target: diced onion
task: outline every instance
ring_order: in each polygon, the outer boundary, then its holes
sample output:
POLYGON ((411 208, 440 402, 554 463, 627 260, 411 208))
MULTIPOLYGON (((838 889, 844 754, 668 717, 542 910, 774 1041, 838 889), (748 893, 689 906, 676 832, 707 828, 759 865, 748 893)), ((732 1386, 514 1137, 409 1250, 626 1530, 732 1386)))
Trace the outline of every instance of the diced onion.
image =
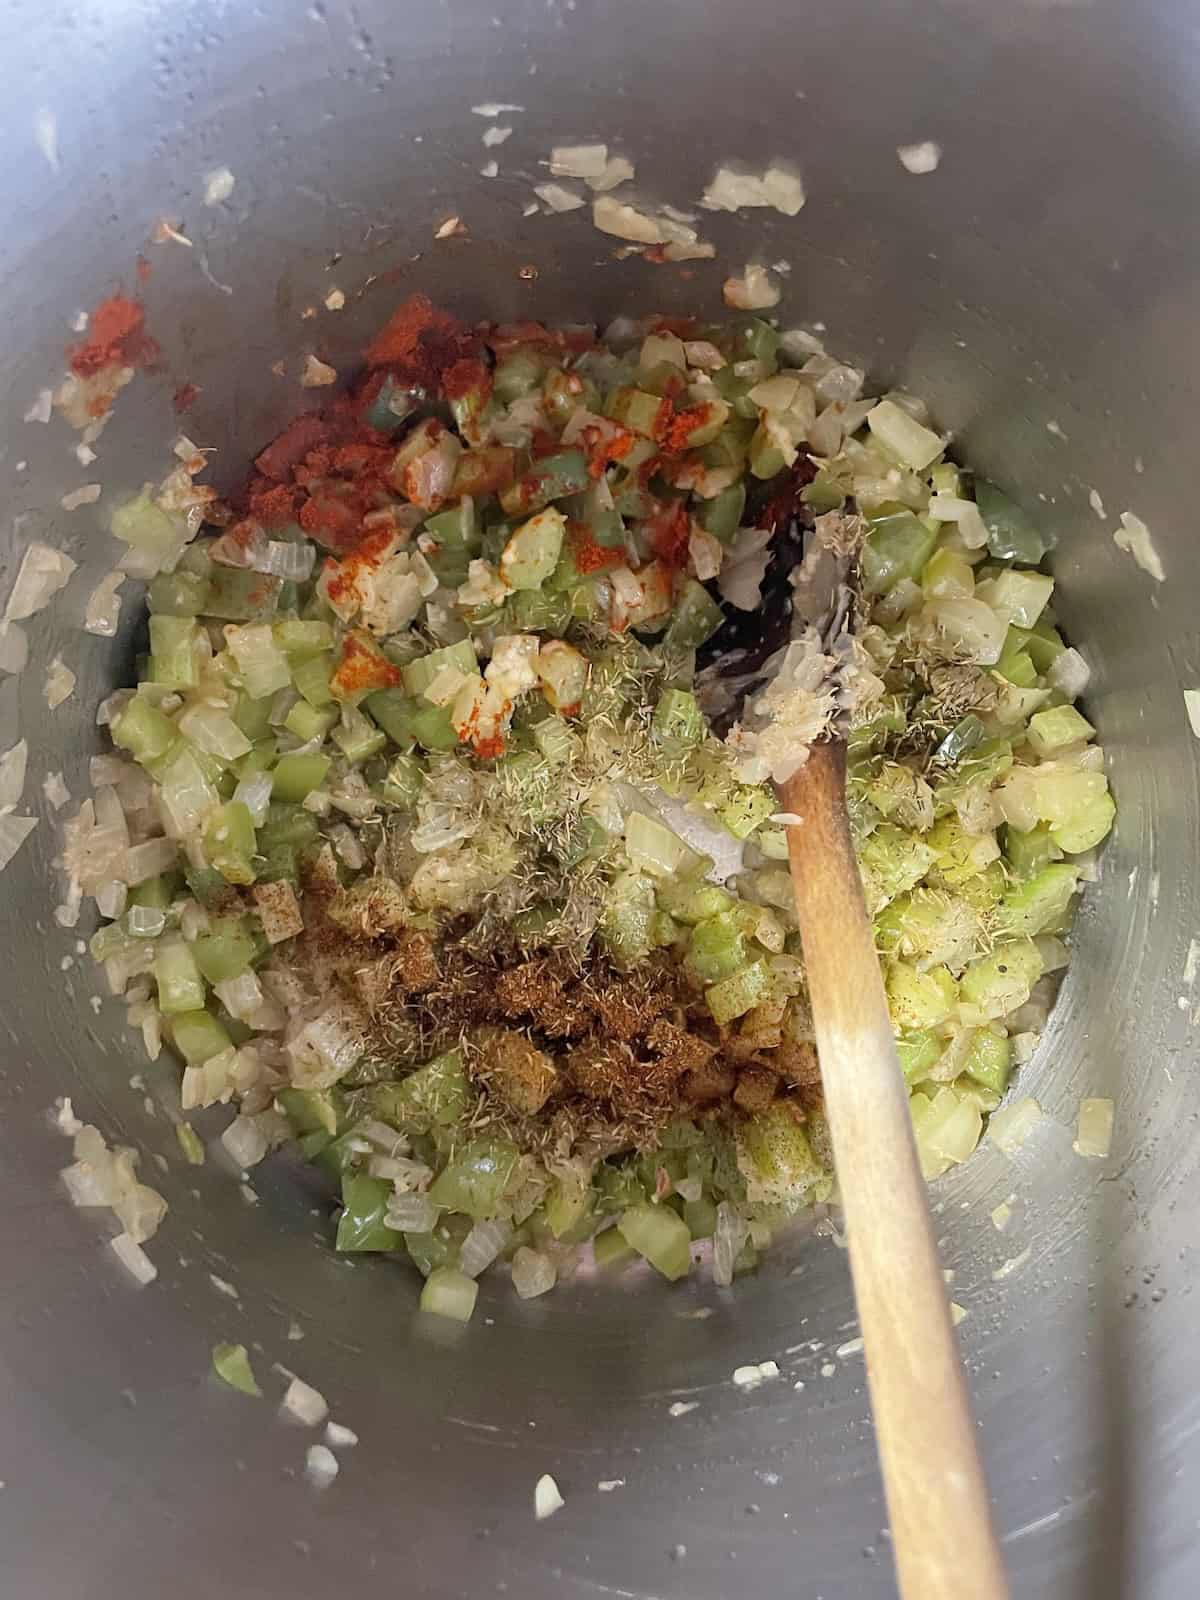
POLYGON ((134 1240, 128 1233, 122 1232, 110 1241, 110 1247, 121 1264, 139 1285, 146 1286, 157 1278, 157 1269, 139 1243, 134 1240))
POLYGON ((1060 653, 1051 664, 1047 672, 1047 680, 1052 686, 1070 699, 1074 699, 1085 692, 1090 681, 1091 673, 1087 663, 1079 651, 1073 648, 1068 648, 1060 653))
POLYGON ((736 1207, 723 1200, 718 1206, 714 1231, 713 1270, 714 1281, 721 1286, 729 1286, 733 1280, 733 1266, 745 1243, 749 1233, 749 1226, 736 1207))
POLYGON ((305 1426, 319 1426, 328 1416, 329 1408, 325 1397, 317 1390, 299 1378, 293 1377, 281 1403, 281 1409, 295 1418, 305 1426))
POLYGON ((254 826, 258 828, 265 822, 272 791, 272 777, 267 773, 254 773, 240 780, 234 792, 233 800, 246 806, 254 826))
POLYGON ((735 1385, 742 1388, 753 1389, 765 1381, 779 1376, 780 1370, 777 1363, 771 1359, 760 1363, 742 1365, 735 1369, 732 1375, 732 1380, 735 1385))
POLYGON ((256 1118, 239 1115, 221 1135, 221 1143, 239 1167, 247 1169, 259 1163, 267 1155, 268 1141, 256 1118))
POLYGON ((552 149, 550 157, 550 170, 553 176, 584 179, 599 177, 604 173, 608 163, 608 152, 605 143, 586 145, 558 146, 552 149))
POLYGON ((998 661, 1003 650, 1008 623, 984 602, 973 598, 948 598, 929 601, 923 613, 932 621, 938 632, 963 650, 970 659, 982 665, 991 665, 998 661))
POLYGON ((102 637, 114 637, 117 631, 121 602, 117 592, 128 575, 120 570, 114 570, 105 576, 91 593, 87 602, 85 613, 85 630, 102 637))
POLYGON ((501 1220, 475 1222, 463 1242, 460 1252, 460 1270, 469 1276, 476 1277, 492 1264, 507 1246, 512 1237, 513 1227, 510 1222, 501 1220))
POLYGON ((534 191, 547 209, 554 213, 563 213, 582 208, 586 203, 585 198, 561 185, 554 183, 534 185, 534 191))
POLYGON ((504 143, 511 135, 514 129, 510 126, 493 125, 484 131, 481 141, 485 148, 494 148, 504 143))
POLYGON ((725 303, 735 309, 749 311, 772 308, 780 302, 781 289, 763 266, 751 263, 745 266, 741 277, 730 277, 724 283, 722 292, 725 303))
POLYGON ((0 816, 0 871, 4 870, 29 835, 37 825, 37 819, 33 817, 10 815, 0 816))
POLYGON ((230 198, 235 185, 235 176, 226 165, 206 173, 204 180, 204 204, 210 207, 217 206, 230 198))
POLYGON ((652 245, 673 243, 695 245, 698 238, 695 230, 666 216, 655 216, 602 194, 593 203, 593 223, 599 230, 630 242, 652 245))
POLYGON ((64 553, 36 540, 26 550, 5 611, 5 620, 11 622, 26 620, 41 611, 54 595, 66 585, 76 568, 76 562, 64 553))
POLYGON ((924 175, 934 172, 939 165, 942 153, 940 145, 933 141, 923 141, 916 143, 897 147, 897 155, 901 164, 911 175, 924 175))
POLYGON ((1076 1139, 1073 1145, 1074 1151, 1081 1156, 1089 1158, 1105 1158, 1110 1154, 1114 1120, 1114 1102, 1109 1098, 1085 1098, 1080 1101, 1076 1139))
POLYGON ((225 762, 234 762, 251 750, 251 743, 242 732, 228 712, 216 706, 201 703, 192 706, 179 717, 178 724, 179 730, 196 748, 225 762))
POLYGON ((300 377, 301 386, 307 388, 329 386, 337 382, 338 375, 336 369, 320 360, 313 353, 307 353, 305 360, 305 364, 300 377))
POLYGON ((1032 1130, 1042 1118, 1043 1114, 1039 1103, 1031 1097, 1024 1097, 1002 1107, 992 1114, 988 1127, 989 1138, 1007 1155, 1013 1155, 1025 1142, 1032 1130))
POLYGON ((19 675, 28 663, 28 641, 25 632, 14 622, 5 620, 0 622, 0 670, 11 675, 19 675))
POLYGON ((553 1260, 543 1253, 522 1246, 515 1253, 512 1264, 512 1278, 514 1289, 523 1300, 537 1297, 553 1288, 557 1277, 557 1271, 553 1260))
POLYGON ((1137 565, 1159 583, 1165 581, 1165 572, 1148 528, 1144 521, 1131 512, 1125 511, 1120 516, 1121 527, 1113 533, 1114 543, 1121 549, 1131 554, 1137 565))
POLYGON ((311 1482, 318 1488, 324 1488, 333 1482, 339 1471, 339 1463, 331 1450, 326 1445, 311 1445, 306 1453, 306 1474, 311 1482))
POLYGON ((305 582, 311 575, 315 566, 316 552, 315 546, 308 540, 268 540, 262 553, 251 562, 252 569, 267 574, 278 576, 289 582, 305 582))
POLYGON ((336 1422, 331 1421, 326 1424, 325 1435, 326 1443, 335 1448, 350 1448, 358 1444, 360 1438, 352 1429, 336 1422))
POLYGON ((534 1499, 535 1518, 543 1520, 553 1515, 566 1504, 554 1478, 548 1474, 543 1474, 535 1484, 534 1499))

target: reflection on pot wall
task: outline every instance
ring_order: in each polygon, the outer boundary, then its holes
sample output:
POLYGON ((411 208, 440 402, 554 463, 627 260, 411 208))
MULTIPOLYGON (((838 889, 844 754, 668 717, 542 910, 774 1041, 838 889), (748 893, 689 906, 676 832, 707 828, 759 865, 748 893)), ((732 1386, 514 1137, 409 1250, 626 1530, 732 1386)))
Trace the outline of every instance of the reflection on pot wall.
POLYGON ((787 261, 781 317, 827 328, 828 346, 929 397, 966 458, 1013 490, 1056 537, 1066 630, 1093 666, 1088 708, 1107 749, 1121 819, 1078 927, 1071 975, 1026 1085, 1048 1114, 1012 1161, 987 1148, 935 1192, 987 1462, 1016 1593, 1175 1597, 1196 1581, 1197 1399, 1186 1307, 1195 1272, 1194 994, 1183 974, 1200 921, 1190 867, 1198 818, 1196 756, 1180 689, 1199 684, 1188 426, 1197 364, 1194 298, 1200 231, 1183 205, 1198 147, 1189 15, 1162 0, 1130 22, 1119 4, 994 9, 970 3, 724 11, 597 3, 412 8, 266 5, 251 13, 185 0, 179 5, 10 7, 7 208, 0 272, 8 332, 0 362, 3 593, 34 539, 79 563, 53 604, 27 622, 30 665, 0 678, 0 750, 29 739, 27 807, 40 821, 4 876, 4 1144, 9 1288, 0 1322, 8 1407, 0 1502, 13 1595, 289 1593, 396 1573, 418 1595, 522 1589, 527 1594, 884 1596, 891 1582, 860 1357, 831 1355, 855 1333, 844 1255, 828 1235, 797 1235, 734 1293, 632 1280, 618 1293, 588 1280, 528 1306, 485 1284, 475 1321, 459 1334, 414 1316, 415 1284, 401 1268, 336 1260, 301 1174, 284 1162, 257 1169, 253 1206, 227 1171, 183 1165, 169 1115, 171 1068, 146 1064, 111 1005, 93 1009, 97 977, 55 918, 60 820, 40 793, 47 772, 84 794, 98 699, 131 675, 141 601, 126 582, 115 638, 82 632, 84 606, 116 553, 104 527, 112 500, 159 473, 180 425, 172 400, 194 385, 185 425, 223 488, 306 397, 297 380, 308 352, 344 373, 401 296, 420 289, 466 316, 606 321, 619 314, 718 310, 721 279, 750 261, 787 261), (692 210, 721 161, 795 163, 808 195, 799 214, 697 212, 716 257, 666 266, 617 255, 587 210, 523 216, 552 145, 599 139, 634 162, 640 198, 692 210), (134 1291, 104 1246, 107 1230, 68 1206, 54 1178, 68 1148, 44 1115, 60 1093, 114 1142, 132 1142, 172 1207, 152 1246, 158 1280, 134 1291), (124 389, 88 463, 65 423, 22 420, 61 377, 77 311, 120 289, 140 296, 161 357, 124 389), (360 1439, 323 1495, 303 1480, 310 1436, 208 1378, 210 1351, 221 1340, 247 1344, 261 1376, 277 1361, 318 1386, 360 1439), (1100 1169, 1069 1149, 1082 1093, 1117 1099, 1115 1150, 1100 1169), (1166 574, 1160 585, 1110 538, 1125 509, 1146 520, 1166 574), (906 172, 896 148, 931 138, 943 149, 935 172, 906 172), (746 1393, 730 1382, 735 1367, 773 1358, 783 1377, 746 1393), (48 712, 45 671, 58 656, 77 677, 72 694, 48 712), (548 1471, 567 1505, 535 1524, 533 1484, 548 1471), (1015 1218, 1001 1237, 988 1213, 1013 1193, 1015 1218), (225 167, 234 188, 206 205, 206 182, 225 167), (102 495, 66 510, 62 498, 93 482, 102 495), (1026 1265, 997 1283, 992 1272, 1029 1246, 1026 1265), (492 101, 525 108, 484 118, 469 109, 492 101))

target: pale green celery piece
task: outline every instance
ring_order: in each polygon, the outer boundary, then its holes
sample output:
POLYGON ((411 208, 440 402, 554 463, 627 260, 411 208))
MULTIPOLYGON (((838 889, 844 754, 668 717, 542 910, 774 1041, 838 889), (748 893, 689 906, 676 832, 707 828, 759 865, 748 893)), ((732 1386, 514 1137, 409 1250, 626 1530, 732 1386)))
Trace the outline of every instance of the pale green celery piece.
POLYGON ((734 915, 745 934, 773 954, 780 954, 784 948, 787 930, 779 916, 767 906, 740 900, 736 905, 734 915))
POLYGON ((894 1026, 901 1031, 921 1030, 935 1027, 952 1015, 959 993, 953 977, 945 967, 935 966, 923 972, 902 959, 890 962, 886 972, 885 984, 890 1012, 894 1026))
POLYGON ((610 958, 621 968, 632 966, 649 952, 653 942, 654 920, 657 909, 653 880, 642 873, 633 870, 617 875, 606 892, 599 925, 601 939, 610 958))
POLYGON ((422 1311, 465 1323, 470 1320, 475 1308, 479 1287, 475 1280, 453 1267, 434 1267, 426 1279, 419 1300, 419 1307, 422 1311))
MULTIPOLYGON (((331 625, 326 621, 289 618, 274 622, 272 630, 275 642, 295 665, 331 651, 333 644, 333 630, 331 625)), ((293 673, 293 682, 297 681, 293 673)))
POLYGON ((1045 541, 1021 508, 986 479, 975 479, 975 499, 988 533, 988 544, 991 554, 998 559, 1018 561, 1035 567, 1045 555, 1045 541))
POLYGON ((885 595, 902 579, 917 580, 937 546, 937 533, 929 529, 910 511, 905 510, 870 517, 871 530, 862 550, 861 563, 866 593, 875 596, 885 595))
POLYGON ((925 838, 933 853, 941 880, 949 884, 960 884, 983 871, 1001 853, 993 832, 973 834, 966 831, 956 817, 946 816, 938 820, 925 838))
POLYGON ((961 498, 961 481, 958 469, 953 464, 944 462, 933 466, 930 472, 930 480, 932 492, 937 495, 957 498, 961 498))
POLYGON ((754 785, 735 783, 730 792, 715 803, 713 808, 722 826, 736 838, 744 840, 771 815, 779 808, 774 792, 764 785, 754 785))
POLYGON ((859 863, 869 910, 873 913, 895 897, 918 884, 936 860, 935 852, 923 839, 884 822, 878 826, 858 848, 859 863))
POLYGON ((311 792, 323 783, 331 765, 330 757, 314 753, 285 755, 280 758, 273 773, 272 800, 299 804, 311 792))
POLYGON ((338 721, 338 713, 331 700, 328 708, 318 709, 304 699, 300 699, 289 711, 284 723, 285 728, 305 743, 315 738, 324 738, 338 721))
POLYGON ((788 1105, 778 1102, 741 1123, 737 1133, 737 1165, 746 1183, 747 1199, 752 1203, 794 1203, 808 1198, 827 1175, 816 1155, 804 1125, 797 1119, 788 1105))
POLYGON ((1095 734, 1094 726, 1071 705, 1061 705, 1037 712, 1030 719, 1027 736, 1029 744, 1040 757, 1048 758, 1072 745, 1090 740, 1095 734))
POLYGON ((194 688, 199 680, 199 660, 196 647, 200 632, 194 619, 160 613, 149 616, 150 649, 150 679, 166 689, 183 690, 194 688))
POLYGON ((555 1238, 561 1240, 587 1218, 593 1207, 593 1194, 590 1183, 582 1174, 573 1172, 569 1176, 555 1176, 544 1203, 543 1212, 546 1222, 555 1238))
POLYGON ((246 1348, 243 1344, 219 1343, 212 1350, 212 1365, 218 1377, 229 1386, 248 1396, 262 1398, 262 1392, 254 1376, 246 1348))
POLYGON ((1008 1038, 987 1028, 979 1028, 972 1031, 970 1047, 964 1062, 964 1070, 967 1076, 996 1095, 1003 1095, 1011 1070, 1012 1048, 1008 1038))
POLYGON ((701 922, 693 929, 688 950, 688 962, 703 984, 717 984, 730 977, 748 964, 749 955, 740 917, 731 910, 701 922))
POLYGON ((975 592, 974 572, 970 564, 962 557, 950 550, 939 548, 931 555, 922 572, 920 582, 925 593, 936 598, 970 598, 975 592))
POLYGON ((406 694, 414 698, 419 697, 444 667, 453 667, 470 676, 478 673, 479 667, 474 648, 469 639, 463 639, 453 644, 437 649, 402 666, 401 671, 406 694))
POLYGON ((110 731, 114 744, 125 750, 140 764, 145 765, 158 761, 167 754, 178 738, 178 731, 173 721, 143 697, 135 696, 111 723, 110 731))
POLYGON ((734 898, 724 889, 708 882, 694 883, 668 881, 657 886, 656 893, 659 905, 678 922, 694 926, 731 909, 735 904, 734 898))
POLYGON ((1056 844, 1068 854, 1077 854, 1092 848, 1101 843, 1111 830, 1116 808, 1110 794, 1106 790, 1084 802, 1067 818, 1051 827, 1051 836, 1056 844))
POLYGON ((896 1047, 904 1077, 910 1084, 919 1082, 937 1062, 943 1051, 943 1040, 932 1030, 917 1030, 907 1033, 903 1033, 896 1037, 896 1047))
POLYGON ((496 1217, 504 1193, 516 1173, 520 1157, 516 1147, 511 1141, 497 1137, 479 1137, 461 1148, 430 1186, 429 1197, 441 1208, 470 1216, 478 1221, 496 1217))
POLYGON ((918 888, 909 894, 896 898, 875 921, 876 942, 882 955, 906 957, 922 970, 932 965, 962 968, 982 939, 983 930, 979 917, 964 900, 943 890, 918 888))
POLYGON ((501 553, 500 562, 501 577, 513 590, 537 590, 553 572, 561 554, 566 526, 564 517, 557 508, 550 506, 537 513, 514 531, 501 553))
POLYGON ((164 1014, 173 1015, 203 1009, 206 993, 206 986, 187 944, 180 938, 162 940, 157 947, 154 960, 154 975, 157 986, 159 1008, 164 1014))
POLYGON ((772 970, 760 959, 705 990, 705 1001, 715 1022, 721 1026, 750 1011, 773 992, 772 970))
POLYGON ((613 1268, 628 1265, 638 1254, 626 1240, 618 1227, 614 1224, 598 1233, 593 1240, 593 1251, 595 1263, 598 1268, 613 1268))
POLYGON ((941 454, 944 446, 941 438, 918 422, 894 402, 886 399, 880 401, 866 416, 867 425, 875 439, 884 449, 904 466, 918 472, 930 467, 941 454))
POLYGON ((292 677, 293 685, 308 705, 315 709, 322 709, 333 705, 333 696, 330 685, 334 664, 332 652, 325 651, 294 662, 292 677))
POLYGON ((1008 622, 1023 628, 1033 629, 1049 601, 1054 588, 1054 579, 1044 573, 1009 568, 979 584, 976 591, 977 597, 983 600, 1008 622))
POLYGON ((566 723, 557 716, 549 715, 535 725, 532 736, 543 758, 554 766, 563 766, 571 760, 578 747, 578 740, 566 723))
POLYGON ((651 723, 652 732, 656 738, 665 741, 675 741, 684 746, 694 744, 704 737, 706 730, 704 717, 694 694, 681 689, 673 688, 664 691, 656 704, 651 723))
POLYGON ((203 1165, 205 1161, 205 1147, 191 1125, 185 1122, 181 1122, 176 1125, 176 1136, 182 1153, 189 1164, 197 1166, 203 1165))
POLYGON ((342 705, 339 724, 332 729, 332 738, 350 765, 359 765, 385 750, 388 736, 362 711, 353 705, 342 705))
POLYGON ((996 910, 995 919, 997 929, 1004 934, 1034 937, 1044 932, 1058 928, 1063 922, 1077 888, 1078 874, 1075 868, 1067 864, 1049 864, 1005 894, 996 910))
MULTIPOLYGON (((256 849, 256 836, 249 810, 243 802, 230 801, 217 809, 206 824, 204 832, 204 849, 209 863, 219 871, 227 882, 243 885, 253 884, 256 875, 252 862, 256 849)), ((187 1005, 178 1009, 192 1009, 187 1005)))
POLYGON ((766 480, 774 477, 781 472, 786 464, 783 453, 770 437, 764 424, 760 424, 753 436, 750 443, 748 463, 751 474, 761 480, 766 480))
POLYGON ((965 1016, 967 1008, 982 1020, 999 1019, 1024 1004, 1043 969, 1042 958, 1031 938, 1023 937, 999 946, 989 955, 971 964, 962 975, 959 993, 965 1016))
POLYGON ((647 1203, 633 1206, 623 1212, 617 1224, 619 1232, 628 1245, 644 1258, 662 1275, 672 1281, 685 1277, 689 1273, 691 1262, 691 1236, 686 1224, 673 1210, 666 1206, 647 1203))
POLYGON ((696 855, 684 841, 662 822, 637 811, 631 811, 626 820, 624 837, 626 853, 633 868, 659 878, 671 878, 678 874, 687 875, 696 855))
POLYGON ((963 1161, 975 1149, 982 1131, 982 1117, 979 1107, 972 1098, 959 1095, 953 1086, 945 1085, 931 1099, 923 1094, 914 1094, 910 1102, 915 1140, 923 1174, 928 1179, 938 1176, 950 1167, 963 1161))
POLYGON ((1013 874, 1019 879, 1029 878, 1054 861, 1061 859, 1062 852, 1051 837, 1049 828, 1043 823, 1032 829, 1024 831, 1010 825, 1005 828, 1004 855, 1013 874))
POLYGON ((753 837, 753 842, 769 860, 786 861, 789 855, 786 828, 760 827, 753 837))
POLYGON ((434 1058, 399 1083, 379 1084, 367 1092, 372 1114, 400 1129, 423 1133, 443 1131, 453 1128, 463 1116, 469 1102, 470 1090, 461 1049, 453 1049, 434 1058))
POLYGON ((232 1040, 227 1030, 212 1014, 204 1010, 196 1010, 173 1015, 170 1024, 171 1041, 189 1066, 198 1066, 232 1046, 232 1040))
POLYGON ((866 786, 867 796, 881 815, 900 826, 923 832, 932 825, 934 818, 933 792, 925 778, 900 763, 885 761, 876 775, 866 786))

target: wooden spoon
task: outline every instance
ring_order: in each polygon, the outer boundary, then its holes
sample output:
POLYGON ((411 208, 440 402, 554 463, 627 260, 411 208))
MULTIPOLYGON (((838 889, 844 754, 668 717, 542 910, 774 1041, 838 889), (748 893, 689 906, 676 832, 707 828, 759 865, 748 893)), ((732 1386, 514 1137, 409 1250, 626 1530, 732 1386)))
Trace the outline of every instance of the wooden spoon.
POLYGON ((782 807, 802 820, 788 827, 788 847, 828 1118, 833 1147, 900 1591, 906 1600, 1003 1600, 1009 1593, 997 1542, 922 1176, 915 1147, 908 1102, 849 826, 845 797, 846 750, 841 739, 814 744, 806 764, 779 789, 782 807))
MULTIPOLYGON (((841 736, 815 742, 805 765, 778 789, 782 810, 801 819, 788 826, 788 848, 838 1185, 846 1219, 850 1260, 900 1589, 905 1600, 1003 1600, 1008 1594, 951 1317, 870 920, 865 904, 846 808, 846 746, 841 736)), ((762 686, 769 657, 806 626, 814 629, 827 653, 836 657, 841 636, 854 625, 856 571, 849 545, 808 511, 800 494, 813 469, 804 458, 760 514, 772 537, 758 610, 733 614, 702 654, 708 683, 724 697, 722 716, 726 726, 762 686)))

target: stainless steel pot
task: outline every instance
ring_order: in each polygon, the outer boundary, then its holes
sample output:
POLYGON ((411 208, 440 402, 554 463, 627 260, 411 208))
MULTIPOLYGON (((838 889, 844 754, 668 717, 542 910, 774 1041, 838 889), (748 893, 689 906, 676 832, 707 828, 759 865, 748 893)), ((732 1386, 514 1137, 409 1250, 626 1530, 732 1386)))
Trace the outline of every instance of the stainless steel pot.
MULTIPOLYGON (((186 380, 201 388, 186 425, 230 483, 252 449, 307 398, 294 382, 298 351, 344 365, 401 294, 420 287, 466 313, 604 320, 618 312, 716 307, 725 264, 789 259, 786 317, 827 323, 830 344, 930 397, 969 459, 1015 490, 1056 538, 1064 624, 1096 670, 1089 706, 1109 752, 1121 819, 1078 927, 1076 958, 1043 1048, 1022 1079, 1049 1114, 1013 1163, 988 1148, 935 1190, 999 1522, 1018 1595, 1179 1599, 1200 1581, 1195 1010, 1182 974, 1196 932, 1197 753, 1179 689, 1199 683, 1193 422, 1200 360, 1197 32, 1188 6, 911 0, 727 8, 589 0, 414 5, 10 0, 0 23, 5 85, 0 375, 3 583, 32 536, 69 548, 83 569, 32 629, 31 667, 0 684, 0 748, 26 734, 34 779, 55 768, 83 791, 97 697, 129 674, 138 603, 128 598, 115 643, 78 632, 85 597, 113 557, 95 507, 64 513, 59 497, 91 477, 115 493, 157 473, 173 432, 171 393, 186 380), (722 158, 798 160, 811 196, 799 217, 703 215, 720 260, 685 272, 616 259, 586 215, 521 217, 551 143, 600 136, 635 158, 642 192, 686 206, 722 158), (145 299, 164 365, 123 394, 94 468, 79 469, 66 428, 21 421, 37 391, 60 373, 73 312, 134 277, 139 251, 152 263, 145 299), (1102 1165, 1072 1154, 1071 1130, 1082 1093, 1117 1097, 1117 1145, 1102 1165), (1159 586, 1114 546, 1109 531, 1127 506, 1153 528, 1167 574, 1159 586), (515 101, 510 142, 485 152, 473 104, 515 101), (74 697, 48 715, 42 669, 59 651, 80 677, 74 697), (895 146, 929 137, 945 149, 936 174, 911 177, 895 146), (227 164, 237 181, 227 204, 205 207, 202 175, 227 164), (177 218, 195 246, 146 243, 162 216, 177 218), (1001 1237, 988 1213, 1015 1193, 1013 1225, 1001 1237), (470 236, 434 241, 435 226, 454 213, 470 236), (343 313, 321 308, 334 284, 348 293, 343 313)), ((48 813, 0 888, 5 983, 0 1178, 6 1268, 0 1323, 2 1587, 14 1600, 309 1595, 350 1587, 420 1595, 883 1597, 892 1583, 860 1357, 834 1353, 855 1334, 844 1255, 828 1237, 798 1237, 734 1294, 636 1281, 619 1293, 588 1282, 527 1306, 496 1284, 462 1334, 415 1315, 415 1283, 401 1268, 336 1260, 310 1194, 287 1165, 261 1170, 252 1207, 226 1172, 181 1166, 166 1116, 146 1114, 134 1073, 166 1104, 171 1067, 147 1068, 112 1005, 93 1011, 96 977, 51 916, 57 825, 48 813), (54 1181, 67 1149, 44 1115, 60 1092, 109 1134, 138 1142, 173 1208, 152 1248, 160 1280, 140 1293, 123 1281, 91 1216, 70 1211, 54 1181), (307 1435, 205 1377, 212 1344, 238 1338, 318 1384, 361 1439, 324 1495, 302 1480, 307 1435), (747 1394, 729 1382, 736 1365, 773 1357, 785 1376, 747 1394), (558 1478, 567 1507, 535 1525, 532 1486, 543 1471, 558 1478)))

